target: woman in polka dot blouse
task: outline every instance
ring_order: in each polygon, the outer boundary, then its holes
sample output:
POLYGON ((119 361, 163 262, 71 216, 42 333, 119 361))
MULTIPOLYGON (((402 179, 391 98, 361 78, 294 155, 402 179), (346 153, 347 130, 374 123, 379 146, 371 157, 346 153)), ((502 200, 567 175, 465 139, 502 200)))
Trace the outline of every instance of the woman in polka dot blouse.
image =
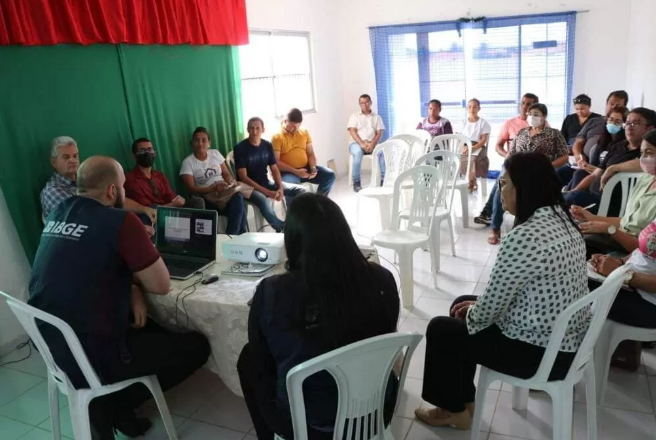
MULTIPOLYGON (((585 244, 581 234, 565 206, 560 189, 561 184, 548 158, 539 152, 518 153, 507 159, 504 174, 498 182, 504 209, 516 216, 514 229, 504 238, 485 293, 479 297, 467 296, 457 298, 452 305, 450 317, 442 316, 431 319, 426 334, 427 341, 422 398, 436 407, 416 409, 415 413, 418 419, 432 426, 454 426, 460 429, 469 429, 475 398, 474 376, 477 364, 521 378, 530 378, 537 371, 557 317, 570 304, 588 293, 585 244)), ((573 317, 569 324, 550 376, 552 380, 564 379, 588 327, 589 309, 584 309, 573 317)))

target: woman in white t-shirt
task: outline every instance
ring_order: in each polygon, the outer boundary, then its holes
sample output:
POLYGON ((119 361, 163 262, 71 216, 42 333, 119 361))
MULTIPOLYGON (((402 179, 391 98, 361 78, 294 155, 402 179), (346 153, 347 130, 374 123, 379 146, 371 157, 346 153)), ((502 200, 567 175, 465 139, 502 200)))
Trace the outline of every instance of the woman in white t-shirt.
MULTIPOLYGON (((218 150, 210 148, 210 135, 206 128, 198 127, 194 132, 190 143, 194 152, 183 160, 180 172, 183 182, 190 193, 202 196, 212 193, 220 193, 236 182, 227 166, 224 158, 218 150)), ((237 192, 230 199, 223 209, 207 200, 205 202, 207 209, 215 209, 221 215, 228 217, 227 234, 236 235, 246 232, 246 216, 243 196, 237 192)))
MULTIPOLYGON (((469 177, 469 191, 472 192, 477 189, 476 177, 480 177, 487 178, 489 166, 489 160, 487 156, 487 145, 491 131, 491 125, 485 120, 477 116, 480 110, 480 101, 476 98, 469 100, 467 107, 468 117, 462 123, 462 133, 470 138, 473 142, 472 153, 479 151, 477 155, 472 156, 469 177)), ((466 146, 462 151, 460 171, 461 174, 466 174, 468 158, 468 150, 466 146)))

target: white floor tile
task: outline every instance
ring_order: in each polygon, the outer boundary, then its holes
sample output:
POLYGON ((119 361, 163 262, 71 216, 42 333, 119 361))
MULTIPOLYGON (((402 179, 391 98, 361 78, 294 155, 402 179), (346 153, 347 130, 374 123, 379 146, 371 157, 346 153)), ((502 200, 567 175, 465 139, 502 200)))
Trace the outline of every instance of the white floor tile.
POLYGON ((0 407, 5 405, 19 396, 26 392, 45 380, 43 378, 6 368, 0 368, 0 407))
POLYGON ((453 300, 445 300, 425 297, 421 297, 415 304, 406 317, 416 319, 429 320, 436 316, 448 316, 449 310, 453 300))
POLYGON ((648 350, 646 349, 642 351, 642 362, 646 370, 646 374, 650 376, 656 376, 656 349, 650 349, 648 350))
POLYGON ((489 440, 524 440, 517 437, 513 437, 490 433, 488 439, 489 440))
MULTIPOLYGON (((142 437, 137 437, 141 440, 168 440, 168 435, 165 428, 158 410, 154 408, 147 407, 143 407, 137 414, 141 417, 146 417, 153 422, 153 427, 142 437)), ((176 431, 179 435, 179 428, 186 419, 182 417, 172 414, 173 425, 176 427, 176 431)), ((130 437, 120 434, 116 436, 116 440, 128 440, 130 437)))
POLYGON ((52 433, 48 431, 38 428, 34 428, 26 434, 19 439, 21 440, 53 440, 52 433))
POLYGON ((485 289, 487 288, 487 283, 486 283, 481 282, 477 283, 476 287, 473 293, 475 295, 479 296, 485 293, 485 289))
POLYGON ((20 438, 27 433, 33 429, 33 427, 27 424, 22 423, 17 421, 0 416, 0 437, 3 440, 16 440, 20 438))
POLYGON ((492 267, 490 266, 485 266, 485 267, 478 281, 480 283, 485 283, 485 284, 489 283, 492 267))
POLYGON ((180 439, 189 440, 207 440, 211 439, 232 440, 240 440, 244 437, 244 433, 233 431, 229 429, 208 424, 193 420, 186 420, 177 430, 180 439))
MULTIPOLYGON (((598 440, 653 440, 656 436, 656 421, 653 414, 647 414, 601 407, 597 409, 598 431, 598 440)), ((587 439, 587 427, 586 410, 585 405, 579 404, 575 404, 574 419, 574 433, 576 439, 587 439)))
MULTIPOLYGON (((182 383, 165 393, 170 412, 177 415, 188 418, 200 408, 206 402, 220 391, 226 388, 225 386, 216 374, 203 368, 199 370, 182 383)), ((157 406, 152 398, 146 405, 152 407, 157 406)))
POLYGON ((456 256, 446 255, 442 257, 442 262, 459 265, 467 265, 482 266, 486 265, 490 257, 491 253, 489 250, 472 250, 462 249, 456 251, 456 256))
MULTIPOLYGON (((31 355, 26 359, 16 363, 6 365, 6 368, 34 375, 46 379, 47 377, 47 368, 40 353, 36 350, 32 349, 31 355)), ((29 351, 26 347, 20 350, 16 350, 0 359, 0 364, 21 359, 27 355, 29 351)))
POLYGON ((405 440, 410 428, 413 423, 413 419, 394 416, 392 420, 391 427, 391 432, 394 440, 405 440))
POLYGON ((227 388, 222 390, 207 402, 196 412, 190 417, 194 420, 201 421, 206 423, 223 427, 236 431, 244 433, 248 433, 253 426, 246 404, 243 398, 235 395, 227 388))
MULTIPOLYGON (((9 418, 31 425, 37 426, 50 417, 50 408, 48 396, 47 382, 43 382, 0 408, 0 415, 9 418)), ((59 405, 60 409, 66 407, 68 403, 67 397, 60 393, 59 396, 59 405)))
POLYGON ((408 367, 407 377, 417 379, 423 380, 424 367, 425 361, 425 347, 419 346, 415 351, 408 367))
MULTIPOLYGON (((623 410, 650 413, 654 412, 649 386, 648 376, 640 374, 622 371, 617 369, 611 368, 608 381, 607 389, 603 406, 623 410)), ((575 398, 577 402, 585 402, 585 395, 581 386, 577 386, 577 393, 575 398)))
POLYGON ((469 265, 456 264, 445 262, 441 263, 439 276, 455 281, 478 282, 486 266, 481 265, 477 266, 469 265))
POLYGON ((491 431, 493 433, 500 434, 532 440, 552 440, 552 407, 550 399, 537 399, 530 395, 527 411, 516 411, 511 407, 512 401, 512 394, 507 392, 501 392, 494 416, 491 431))
POLYGON ((433 297, 452 300, 463 295, 473 295, 477 284, 473 282, 466 282, 453 280, 452 278, 440 276, 438 273, 437 282, 438 288, 431 291, 426 291, 422 296, 429 297, 433 297))
POLYGON ((421 406, 422 402, 421 395, 423 380, 412 378, 406 378, 404 389, 401 394, 396 414, 398 416, 414 419, 414 411, 421 406))

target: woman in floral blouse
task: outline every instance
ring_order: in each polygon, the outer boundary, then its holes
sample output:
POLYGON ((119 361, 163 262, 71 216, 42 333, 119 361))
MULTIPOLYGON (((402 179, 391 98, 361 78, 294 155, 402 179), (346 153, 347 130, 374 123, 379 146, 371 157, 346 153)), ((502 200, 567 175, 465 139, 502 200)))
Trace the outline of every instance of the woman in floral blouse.
MULTIPOLYGON (((537 103, 529 106, 528 119, 529 127, 520 130, 509 149, 508 157, 520 152, 535 152, 540 153, 547 157, 555 169, 559 168, 568 162, 569 149, 562 133, 558 130, 546 126, 547 108, 544 104, 537 103)), ((497 191, 493 203, 493 211, 490 225, 492 230, 488 238, 488 243, 494 245, 498 244, 501 236, 500 232, 504 211, 501 204, 499 191, 497 191)))

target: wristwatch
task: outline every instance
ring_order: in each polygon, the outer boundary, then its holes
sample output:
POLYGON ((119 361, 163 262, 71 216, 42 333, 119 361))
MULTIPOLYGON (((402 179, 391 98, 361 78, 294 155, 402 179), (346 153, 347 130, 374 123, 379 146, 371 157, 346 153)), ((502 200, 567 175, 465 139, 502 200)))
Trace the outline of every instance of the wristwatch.
POLYGON ((615 234, 617 231, 617 230, 616 226, 612 225, 610 225, 607 230, 607 234, 611 236, 615 234))
POLYGON ((630 270, 625 273, 624 278, 623 284, 627 286, 630 286, 630 282, 631 282, 634 276, 635 272, 631 270, 630 270))

